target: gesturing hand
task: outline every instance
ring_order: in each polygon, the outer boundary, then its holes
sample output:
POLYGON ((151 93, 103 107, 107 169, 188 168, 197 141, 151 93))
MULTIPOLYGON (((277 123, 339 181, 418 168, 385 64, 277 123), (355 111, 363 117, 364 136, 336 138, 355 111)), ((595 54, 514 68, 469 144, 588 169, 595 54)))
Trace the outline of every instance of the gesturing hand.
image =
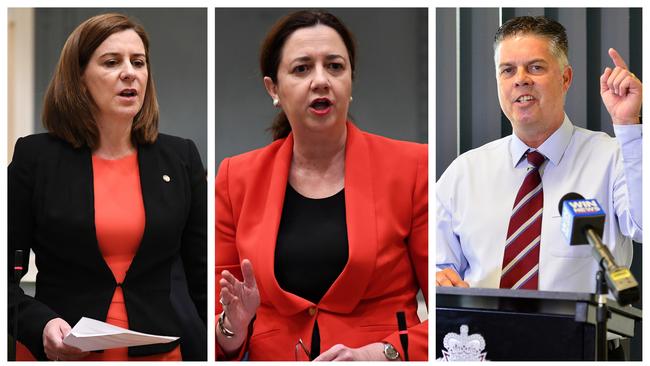
POLYGON ((610 48, 608 52, 615 66, 613 70, 607 66, 600 78, 600 91, 601 97, 606 108, 611 117, 614 124, 632 124, 639 123, 639 117, 642 101, 642 83, 634 74, 630 72, 624 60, 615 49, 610 48))
POLYGON ((70 326, 63 318, 54 318, 45 325, 43 332, 43 340, 44 350, 47 358, 53 361, 68 361, 80 359, 88 355, 88 352, 83 352, 76 348, 63 343, 63 339, 71 330, 70 326))
POLYGON ((260 297, 254 274, 252 263, 248 259, 244 259, 241 264, 241 268, 244 281, 240 281, 227 270, 222 271, 222 278, 219 282, 221 289, 220 301, 226 316, 226 327, 230 330, 237 334, 245 332, 250 322, 255 315, 257 309, 260 303, 260 297))

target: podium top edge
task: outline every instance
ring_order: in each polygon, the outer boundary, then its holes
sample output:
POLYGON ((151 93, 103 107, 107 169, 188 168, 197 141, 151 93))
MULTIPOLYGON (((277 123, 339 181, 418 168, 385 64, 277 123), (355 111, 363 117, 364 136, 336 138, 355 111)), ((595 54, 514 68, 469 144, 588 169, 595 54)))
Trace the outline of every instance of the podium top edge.
POLYGON ((492 288, 471 288, 449 287, 436 287, 436 295, 466 295, 477 296, 496 297, 519 298, 527 298, 550 299, 576 301, 585 301, 590 302, 595 301, 594 293, 566 292, 527 290, 498 289, 492 288))
MULTIPOLYGON (((542 291, 531 290, 493 289, 495 288, 470 288, 448 287, 436 287, 436 296, 443 295, 471 296, 499 298, 556 300, 563 301, 584 302, 596 305, 596 299, 594 293, 542 291)), ((641 320, 642 310, 631 306, 621 306, 613 299, 608 299, 608 307, 613 311, 622 311, 641 320)))

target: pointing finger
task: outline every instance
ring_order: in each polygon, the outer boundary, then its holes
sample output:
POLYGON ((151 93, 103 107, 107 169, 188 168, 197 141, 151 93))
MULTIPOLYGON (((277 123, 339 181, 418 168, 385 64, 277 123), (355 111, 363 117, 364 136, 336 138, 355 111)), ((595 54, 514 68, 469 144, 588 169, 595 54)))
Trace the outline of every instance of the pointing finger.
POLYGON ((621 68, 628 69, 627 65, 623 59, 617 51, 613 48, 609 48, 608 52, 610 57, 616 66, 621 68))

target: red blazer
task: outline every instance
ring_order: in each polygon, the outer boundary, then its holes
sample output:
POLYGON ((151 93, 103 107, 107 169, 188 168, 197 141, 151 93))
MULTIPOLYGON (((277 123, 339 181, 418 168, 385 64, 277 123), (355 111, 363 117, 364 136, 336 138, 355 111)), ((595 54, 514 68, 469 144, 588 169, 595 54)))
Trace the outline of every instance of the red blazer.
MULTIPOLYGON (((274 254, 293 148, 293 134, 263 148, 224 160, 219 169, 216 181, 216 299, 220 298, 218 282, 222 270, 227 269, 241 279, 240 262, 247 257, 253 264, 261 298, 252 332, 243 351, 248 351, 250 360, 295 360, 295 345, 300 338, 309 348, 314 321, 318 320, 322 353, 337 343, 356 348, 378 341, 390 342, 403 355, 397 330, 396 311, 405 311, 409 330, 409 355, 411 360, 428 360, 428 322, 420 323, 416 313, 416 294, 420 288, 428 300, 428 158, 427 145, 398 141, 363 132, 349 122, 345 158, 345 194, 346 216, 349 244, 349 259, 343 271, 318 304, 285 291, 279 286, 274 275, 274 254)), ((217 344, 217 359, 226 358, 217 344)), ((222 311, 217 299, 216 314, 222 311)))

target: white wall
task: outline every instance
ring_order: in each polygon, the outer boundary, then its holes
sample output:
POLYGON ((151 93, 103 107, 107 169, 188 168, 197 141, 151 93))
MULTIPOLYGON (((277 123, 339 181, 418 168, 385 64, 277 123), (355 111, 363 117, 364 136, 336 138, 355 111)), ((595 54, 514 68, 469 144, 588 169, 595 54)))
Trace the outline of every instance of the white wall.
MULTIPOLYGON (((9 8, 8 13, 8 91, 7 156, 7 165, 12 157, 15 143, 18 138, 33 133, 34 105, 34 10, 30 8, 9 8)), ((30 269, 21 282, 35 282, 36 272, 33 252, 30 258, 30 269)))

